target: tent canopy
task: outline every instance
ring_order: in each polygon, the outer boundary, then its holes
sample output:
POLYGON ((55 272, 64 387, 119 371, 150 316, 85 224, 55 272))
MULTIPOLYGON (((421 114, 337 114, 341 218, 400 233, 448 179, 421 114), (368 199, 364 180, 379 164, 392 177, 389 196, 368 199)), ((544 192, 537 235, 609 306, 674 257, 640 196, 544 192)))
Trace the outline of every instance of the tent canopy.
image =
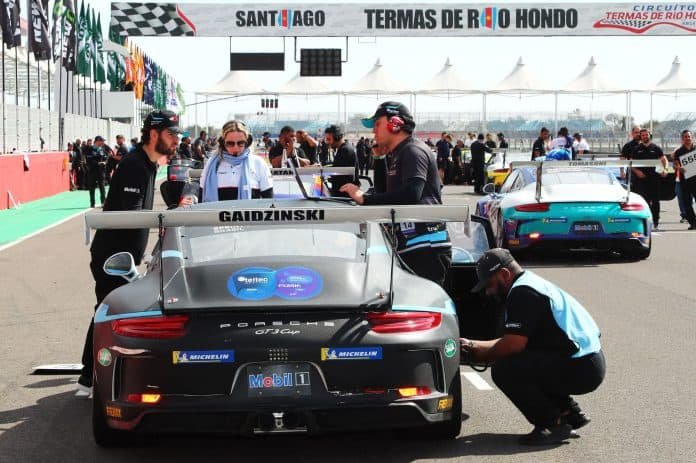
POLYGON ((591 57, 585 69, 572 81, 567 84, 561 91, 565 93, 604 93, 625 92, 627 89, 622 89, 607 79, 601 71, 597 67, 594 57, 591 57))
POLYGON ((682 70, 678 55, 674 60, 671 68, 668 74, 655 85, 653 91, 658 92, 663 91, 667 92, 686 91, 693 92, 691 91, 696 91, 696 80, 686 75, 686 73, 682 70))
POLYGON ((204 95, 252 95, 265 93, 261 87, 249 77, 249 75, 243 71, 230 71, 219 81, 210 87, 197 93, 204 95))
POLYGON ((357 82, 345 93, 364 94, 386 94, 413 93, 408 88, 399 81, 390 75, 384 68, 379 59, 378 59, 372 69, 357 82))
POLYGON ((427 94, 460 93, 479 93, 480 91, 470 82, 462 77, 453 64, 452 65, 448 57, 443 67, 430 81, 428 81, 419 93, 427 94))
POLYGON ((489 91, 492 93, 551 93, 554 89, 527 67, 522 58, 520 57, 512 71, 500 82, 489 91))
POLYGON ((269 92, 272 93, 287 95, 324 95, 335 94, 336 92, 331 90, 321 77, 314 77, 302 76, 298 73, 291 79, 282 85, 276 90, 269 92))

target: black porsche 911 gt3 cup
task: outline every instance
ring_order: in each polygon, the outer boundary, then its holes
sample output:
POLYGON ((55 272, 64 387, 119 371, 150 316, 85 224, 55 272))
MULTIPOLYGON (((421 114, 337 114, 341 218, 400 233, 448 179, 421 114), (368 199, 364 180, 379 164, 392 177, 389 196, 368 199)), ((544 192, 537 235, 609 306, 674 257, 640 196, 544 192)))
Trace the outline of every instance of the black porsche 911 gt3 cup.
MULTIPOLYGON (((463 237, 473 226, 466 206, 417 206, 365 207, 337 204, 321 207, 309 200, 253 200, 200 204, 191 208, 160 212, 109 212, 88 214, 85 220, 89 228, 160 228, 161 236, 145 275, 138 275, 130 255, 120 252, 105 263, 107 273, 124 276, 130 283, 111 292, 95 314, 93 430, 98 445, 119 445, 134 433, 182 433, 217 432, 247 434, 415 427, 434 437, 453 438, 460 433, 462 403, 459 366, 459 324, 452 299, 441 287, 408 271, 394 258, 385 221, 456 221, 463 237)), ((455 248, 455 258, 471 263, 477 259, 473 248, 455 248)))

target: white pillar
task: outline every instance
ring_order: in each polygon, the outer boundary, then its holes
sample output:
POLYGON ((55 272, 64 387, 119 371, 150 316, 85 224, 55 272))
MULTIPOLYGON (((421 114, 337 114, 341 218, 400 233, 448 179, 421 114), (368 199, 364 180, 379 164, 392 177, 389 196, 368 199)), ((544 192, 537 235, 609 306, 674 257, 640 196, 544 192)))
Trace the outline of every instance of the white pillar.
POLYGON ((653 131, 653 92, 650 92, 649 95, 650 99, 649 106, 649 128, 651 135, 653 131))

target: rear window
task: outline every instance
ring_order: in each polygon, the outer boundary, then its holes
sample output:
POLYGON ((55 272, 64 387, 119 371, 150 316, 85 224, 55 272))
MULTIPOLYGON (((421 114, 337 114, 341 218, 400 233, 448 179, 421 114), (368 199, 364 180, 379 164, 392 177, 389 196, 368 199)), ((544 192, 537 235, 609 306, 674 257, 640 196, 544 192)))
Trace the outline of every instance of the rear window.
POLYGON ((488 239, 485 227, 480 223, 472 221, 467 224, 463 222, 452 222, 448 223, 447 228, 452 245, 452 262, 461 264, 468 263, 473 263, 477 261, 489 247, 488 239))
POLYGON ((614 177, 609 172, 602 170, 580 170, 582 171, 575 170, 555 171, 547 171, 543 173, 542 179, 543 185, 576 184, 584 184, 609 185, 615 182, 614 177))
POLYGON ((190 260, 193 264, 231 259, 295 256, 343 259, 355 260, 364 251, 365 241, 349 231, 317 227, 294 228, 226 227, 213 227, 212 234, 191 233, 188 243, 190 248, 190 260))

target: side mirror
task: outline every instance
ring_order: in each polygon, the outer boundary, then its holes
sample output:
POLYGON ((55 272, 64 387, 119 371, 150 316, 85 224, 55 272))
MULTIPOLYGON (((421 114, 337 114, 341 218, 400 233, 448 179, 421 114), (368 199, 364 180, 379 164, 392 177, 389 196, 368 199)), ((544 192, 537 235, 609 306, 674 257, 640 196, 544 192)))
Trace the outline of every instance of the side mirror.
POLYGON ((124 277, 123 278, 130 282, 140 277, 135 265, 134 259, 131 253, 127 252, 119 252, 109 257, 105 262, 103 266, 103 270, 107 275, 124 277))
POLYGON ((494 183, 487 183, 482 189, 483 193, 488 194, 492 194, 496 192, 496 188, 494 183))

